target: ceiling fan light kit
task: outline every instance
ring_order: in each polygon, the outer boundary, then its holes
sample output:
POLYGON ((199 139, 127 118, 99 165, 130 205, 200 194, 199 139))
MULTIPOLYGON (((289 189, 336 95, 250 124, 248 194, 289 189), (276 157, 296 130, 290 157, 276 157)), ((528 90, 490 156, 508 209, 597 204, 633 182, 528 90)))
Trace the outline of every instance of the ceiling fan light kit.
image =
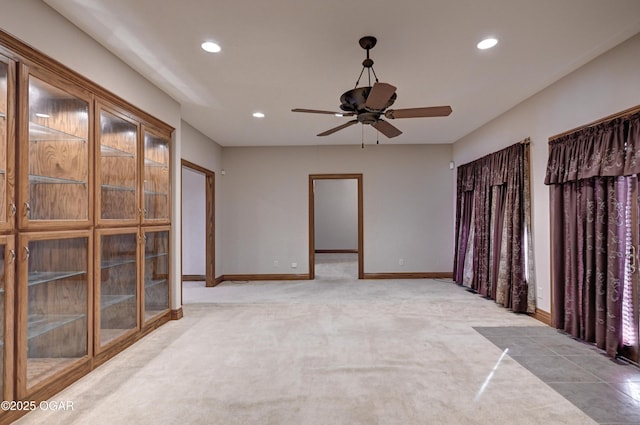
POLYGON ((340 97, 340 112, 299 108, 291 109, 295 112, 325 114, 348 117, 357 117, 339 126, 317 134, 320 136, 327 136, 358 123, 370 125, 388 138, 398 137, 403 132, 382 118, 392 119, 405 118, 436 117, 448 116, 452 111, 450 106, 423 107, 402 109, 387 109, 397 100, 396 87, 387 83, 379 82, 373 66, 374 62, 370 57, 369 51, 376 45, 377 39, 372 36, 364 36, 359 41, 360 46, 366 50, 366 57, 362 63, 363 67, 354 88, 343 93, 340 97), (366 69, 367 73, 368 86, 357 87, 366 69), (371 86, 371 73, 376 82, 371 86))

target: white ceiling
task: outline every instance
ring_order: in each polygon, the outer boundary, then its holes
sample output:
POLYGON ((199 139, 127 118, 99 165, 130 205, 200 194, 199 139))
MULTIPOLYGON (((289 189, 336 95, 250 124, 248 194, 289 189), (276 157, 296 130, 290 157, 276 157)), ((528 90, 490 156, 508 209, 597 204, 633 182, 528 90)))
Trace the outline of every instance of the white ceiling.
POLYGON ((376 141, 376 132, 371 126, 356 125, 323 138, 315 134, 346 122, 349 118, 290 112, 292 108, 338 110, 340 95, 355 85, 366 52, 357 44, 360 37, 373 34, 379 41, 371 53, 379 80, 398 86, 394 109, 451 104, 454 112, 447 118, 398 119, 392 123, 405 133, 391 140, 380 135, 380 142, 397 144, 452 143, 572 71, 640 31, 640 0, 277 0, 263 1, 217 0, 43 0, 179 102, 182 106, 183 119, 222 146, 353 144, 376 141), (475 44, 488 35, 501 40, 497 47, 488 51, 477 51, 475 44), (222 52, 210 55, 199 48, 204 40, 214 40, 222 46, 222 52), (254 111, 263 111, 267 117, 258 120, 252 117, 254 111))

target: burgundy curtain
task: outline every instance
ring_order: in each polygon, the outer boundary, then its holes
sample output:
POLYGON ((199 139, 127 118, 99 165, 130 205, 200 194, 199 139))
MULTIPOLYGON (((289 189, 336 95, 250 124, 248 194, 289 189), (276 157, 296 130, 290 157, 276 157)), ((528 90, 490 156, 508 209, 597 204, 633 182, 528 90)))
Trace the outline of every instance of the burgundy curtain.
POLYGON ((634 201, 630 196, 631 178, 625 177, 640 172, 640 132, 633 133, 630 129, 637 128, 640 114, 630 119, 617 119, 567 135, 551 141, 545 184, 550 185, 551 228, 554 326, 589 342, 593 342, 613 357, 621 347, 621 316, 623 279, 631 247, 627 245, 626 233, 628 220, 625 215, 634 201))
POLYGON ((529 144, 519 143, 470 163, 458 167, 456 229, 456 247, 454 263, 454 277, 460 285, 463 281, 464 266, 467 253, 472 253, 473 269, 471 288, 484 296, 492 299, 515 312, 533 312, 535 308, 525 276, 524 236, 525 228, 525 203, 523 199, 528 180, 524 175, 526 170, 525 161, 528 157, 529 144), (467 241, 471 227, 474 236, 468 245, 467 241))

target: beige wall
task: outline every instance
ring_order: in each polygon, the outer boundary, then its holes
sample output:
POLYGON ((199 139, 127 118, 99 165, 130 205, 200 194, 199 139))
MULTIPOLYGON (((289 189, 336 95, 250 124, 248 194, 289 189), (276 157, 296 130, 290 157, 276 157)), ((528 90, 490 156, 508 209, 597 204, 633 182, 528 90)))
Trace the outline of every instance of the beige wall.
POLYGON ((453 145, 453 157, 456 164, 463 164, 517 142, 527 137, 531 137, 533 232, 534 230, 535 269, 538 287, 538 308, 550 312, 550 240, 548 188, 544 184, 547 156, 547 145, 549 137, 636 105, 640 104, 640 38, 639 34, 560 80, 491 122, 458 141, 453 145))
POLYGON ((452 247, 453 209, 450 201, 453 190, 452 172, 449 168, 451 145, 391 145, 367 146, 362 150, 358 144, 348 146, 283 147, 255 148, 223 148, 223 166, 226 173, 223 177, 222 212, 224 223, 222 230, 222 243, 224 247, 223 270, 224 274, 249 273, 308 273, 308 175, 313 174, 338 173, 363 173, 364 267, 366 273, 403 272, 450 272, 452 267, 452 247), (297 270, 290 267, 293 261, 298 264, 297 270), (404 259, 404 266, 399 265, 399 259, 404 259))

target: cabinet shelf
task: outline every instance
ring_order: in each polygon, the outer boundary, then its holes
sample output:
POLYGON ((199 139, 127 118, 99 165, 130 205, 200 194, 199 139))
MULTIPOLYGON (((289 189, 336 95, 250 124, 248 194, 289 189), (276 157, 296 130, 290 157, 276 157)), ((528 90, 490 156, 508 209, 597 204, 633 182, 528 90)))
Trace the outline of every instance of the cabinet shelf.
POLYGON ((136 261, 135 259, 128 259, 126 260, 114 260, 102 261, 101 265, 101 269, 106 269, 120 266, 129 264, 133 264, 137 262, 136 261))
POLYGON ((123 157, 134 158, 135 154, 119 149, 106 145, 102 144, 101 147, 101 155, 104 157, 123 157))
POLYGON ((154 196, 166 196, 169 194, 165 192, 147 191, 146 189, 144 192, 145 195, 154 196))
POLYGON ((101 187, 102 190, 116 191, 129 192, 135 192, 136 190, 135 188, 124 186, 111 185, 107 184, 102 184, 101 187))
POLYGON ((71 141, 86 142, 86 138, 80 137, 58 130, 48 127, 33 122, 29 122, 29 139, 31 142, 48 141, 71 141))
POLYGON ((38 175, 29 175, 29 184, 57 184, 86 185, 87 183, 86 181, 82 181, 78 180, 68 179, 53 177, 38 175))
POLYGON ((166 283, 168 283, 168 279, 155 279, 157 280, 152 279, 150 280, 145 282, 145 290, 147 290, 159 285, 166 283))
POLYGON ((85 316, 81 314, 56 314, 54 315, 30 315, 28 318, 28 339, 31 339, 73 322, 84 318, 85 316))
POLYGON ((69 278, 85 274, 88 272, 84 271, 63 271, 61 272, 29 272, 28 281, 28 286, 32 286, 69 278))
POLYGON ((135 300, 135 295, 127 294, 122 295, 101 295, 100 300, 101 308, 104 309, 110 306, 126 302, 131 300, 135 300))
POLYGON ((147 167, 162 167, 167 168, 169 167, 168 164, 156 161, 146 158, 145 157, 144 164, 147 167))

